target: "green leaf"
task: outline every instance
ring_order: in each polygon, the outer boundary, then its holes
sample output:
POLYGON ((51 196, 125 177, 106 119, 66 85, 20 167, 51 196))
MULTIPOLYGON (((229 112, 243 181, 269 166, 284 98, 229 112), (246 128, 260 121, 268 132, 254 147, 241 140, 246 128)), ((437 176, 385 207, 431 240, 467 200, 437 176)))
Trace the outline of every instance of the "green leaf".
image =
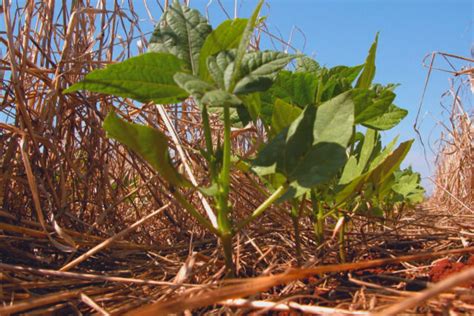
POLYGON ((295 72, 315 72, 319 70, 320 68, 319 64, 313 59, 307 56, 301 56, 296 58, 296 65, 295 72))
POLYGON ((204 81, 198 77, 191 75, 191 74, 179 72, 174 75, 174 80, 179 86, 190 94, 198 98, 200 98, 207 92, 215 89, 215 87, 208 83, 209 82, 204 81))
POLYGON ((243 32, 248 22, 248 19, 243 19, 240 18, 232 20, 226 20, 208 35, 201 49, 199 59, 199 67, 201 79, 206 80, 210 79, 207 67, 207 61, 208 57, 215 55, 219 52, 237 48, 242 38, 243 32))
POLYGON ((315 104, 316 91, 318 83, 318 78, 315 73, 307 72, 299 72, 281 71, 278 75, 269 92, 272 95, 273 99, 278 98, 292 104, 297 105, 302 108, 310 104, 315 104))
POLYGON ((233 71, 236 50, 234 48, 233 50, 223 51, 215 55, 208 57, 207 62, 208 70, 212 78, 219 88, 224 90, 229 91, 230 87, 230 82, 233 71))
POLYGON ((363 124, 368 121, 375 119, 387 112, 390 106, 395 98, 395 94, 391 91, 387 89, 382 91, 378 96, 375 91, 369 90, 358 89, 354 89, 353 92, 354 103, 355 105, 356 124, 363 124))
POLYGON ((199 187, 198 189, 199 191, 207 196, 208 196, 212 197, 217 195, 219 190, 217 183, 213 183, 211 186, 207 187, 199 187))
POLYGON ((270 141, 260 152, 253 164, 255 172, 261 176, 270 174, 279 173, 285 176, 294 189, 289 191, 298 195, 318 184, 323 183, 333 178, 346 162, 346 146, 351 138, 354 119, 354 106, 349 94, 345 93, 323 104, 317 108, 313 105, 307 106, 298 118, 287 128, 270 141))
POLYGON ((177 172, 171 162, 168 150, 168 139, 163 133, 156 129, 142 125, 127 122, 119 118, 114 112, 110 112, 107 116, 102 127, 106 130, 108 137, 116 140, 123 144, 146 160, 161 176, 171 184, 177 186, 190 186, 189 182, 177 172))
POLYGON ((257 121, 261 114, 262 105, 261 98, 259 93, 251 93, 253 94, 248 94, 239 96, 239 97, 242 101, 248 113, 250 118, 255 122, 257 121))
POLYGON ((378 41, 378 37, 379 35, 377 32, 377 34, 374 41, 370 49, 364 65, 364 69, 356 84, 356 87, 366 89, 370 88, 370 86, 375 75, 376 68, 375 63, 376 53, 378 41))
POLYGON ((403 196, 406 201, 412 204, 417 203, 421 203, 424 199, 424 195, 425 191, 420 184, 421 181, 419 173, 415 173, 410 170, 412 169, 404 169, 406 170, 399 171, 395 173, 395 182, 392 186, 392 190, 397 193, 403 196))
POLYGON ((294 56, 279 52, 271 51, 259 51, 257 52, 251 52, 244 55, 241 64, 241 68, 239 74, 242 76, 237 78, 237 82, 233 92, 237 94, 243 94, 261 91, 264 91, 270 88, 278 73, 281 70, 294 58, 294 56))
POLYGON ((394 127, 400 123, 404 119, 409 112, 404 109, 400 108, 393 104, 390 104, 386 112, 379 116, 363 122, 363 125, 367 127, 376 129, 381 130, 388 130, 394 127))
POLYGON ((374 130, 369 128, 366 132, 362 146, 357 166, 359 176, 361 174, 362 174, 368 165, 369 161, 372 156, 375 147, 375 143, 377 136, 377 132, 374 130))
POLYGON ((350 182, 361 174, 358 169, 358 165, 357 158, 354 156, 350 156, 345 165, 341 176, 339 180, 339 184, 346 184, 350 182))
POLYGON ((276 135, 286 128, 300 115, 302 111, 301 109, 286 102, 280 99, 276 99, 272 119, 272 134, 276 135))
POLYGON ((123 62, 110 65, 104 69, 94 71, 88 74, 83 81, 73 85, 63 92, 68 93, 80 90, 84 90, 123 97, 131 98, 140 102, 148 102, 153 101, 158 104, 177 103, 187 98, 188 93, 179 87, 177 85, 173 79, 174 73, 186 70, 184 64, 176 57, 170 54, 158 53, 148 53, 135 57, 131 58, 123 62))
POLYGON ((215 89, 204 94, 201 101, 203 104, 207 104, 210 107, 222 107, 226 106, 233 107, 238 107, 242 105, 242 101, 237 97, 235 95, 219 89, 215 89))
POLYGON ((229 77, 230 78, 229 82, 230 82, 229 86, 228 91, 234 91, 235 86, 238 80, 242 77, 240 73, 241 71, 241 64, 245 54, 246 54, 250 41, 251 37, 258 22, 258 16, 260 11, 263 4, 263 0, 259 0, 259 1, 252 15, 248 21, 236 52, 235 59, 235 65, 232 70, 232 72, 229 77))
POLYGON ((337 66, 329 69, 323 68, 318 72, 320 77, 318 85, 316 101, 318 103, 323 102, 332 98, 340 94, 352 89, 352 84, 355 79, 359 74, 363 67, 363 64, 358 66, 351 67, 343 66, 337 66))
POLYGON ((407 154, 412 144, 413 140, 412 140, 401 143, 397 149, 384 156, 384 160, 379 160, 377 165, 371 167, 368 171, 344 185, 339 187, 335 200, 338 205, 339 205, 361 191, 363 187, 366 183, 371 183, 377 186, 390 177, 399 166, 407 154))
POLYGON ((149 51, 156 52, 163 52, 170 53, 183 60, 195 76, 199 74, 200 57, 199 57, 201 49, 207 37, 211 33, 212 29, 207 20, 196 10, 180 4, 179 1, 175 0, 171 6, 165 11, 158 24, 150 40, 149 51))

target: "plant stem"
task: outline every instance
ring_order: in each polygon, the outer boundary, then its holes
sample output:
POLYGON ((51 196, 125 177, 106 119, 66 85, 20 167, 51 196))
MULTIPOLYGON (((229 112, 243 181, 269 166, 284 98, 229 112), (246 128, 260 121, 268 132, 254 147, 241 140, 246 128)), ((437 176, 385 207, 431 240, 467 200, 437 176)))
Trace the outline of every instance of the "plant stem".
MULTIPOLYGON (((345 239, 345 222, 343 222, 341 227, 339 231, 339 256, 342 264, 346 262, 345 239)), ((339 214, 339 218, 344 217, 344 215, 339 214)))
POLYGON ((321 205, 317 200, 314 190, 312 190, 311 193, 311 200, 313 208, 313 212, 316 219, 315 228, 315 232, 316 238, 318 243, 321 244, 324 242, 324 231, 325 221, 324 210, 321 205))
POLYGON ((302 264, 302 257, 301 242, 299 224, 299 213, 298 209, 294 206, 292 206, 292 208, 290 216, 292 220, 293 227, 295 236, 295 243, 297 263, 297 264, 299 268, 302 264))
POLYGON ((258 217, 279 198, 287 191, 288 186, 289 185, 285 184, 281 186, 270 196, 250 215, 235 226, 235 232, 239 231, 248 224, 258 217))
POLYGON ((173 196, 186 211, 198 221, 202 226, 206 228, 211 232, 219 236, 220 234, 218 230, 213 226, 211 222, 207 220, 204 216, 199 213, 193 205, 189 203, 181 193, 174 188, 171 191, 171 192, 173 196))
POLYGON ((225 235, 221 235, 220 238, 222 244, 224 255, 225 264, 227 269, 228 269, 228 274, 226 276, 231 277, 235 276, 235 267, 232 256, 233 250, 232 243, 232 239, 233 235, 231 234, 227 234, 225 235))
POLYGON ((207 105, 204 104, 202 110, 202 119, 205 139, 206 145, 206 149, 209 156, 209 166, 211 175, 211 179, 215 180, 216 174, 216 168, 212 142, 212 137, 210 125, 209 116, 207 108, 207 105))
POLYGON ((232 225, 229 218, 229 210, 228 201, 230 182, 231 143, 230 134, 231 133, 230 110, 228 105, 224 105, 224 133, 223 156, 222 168, 219 175, 218 187, 219 187, 217 198, 217 219, 220 236, 223 247, 226 266, 230 271, 234 271, 234 266, 232 258, 232 235, 233 237, 232 225))

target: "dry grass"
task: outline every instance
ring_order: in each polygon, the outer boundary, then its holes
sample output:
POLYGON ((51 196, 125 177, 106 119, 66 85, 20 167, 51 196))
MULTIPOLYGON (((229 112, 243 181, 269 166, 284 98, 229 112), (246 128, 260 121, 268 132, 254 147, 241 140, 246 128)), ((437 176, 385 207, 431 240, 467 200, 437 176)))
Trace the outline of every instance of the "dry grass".
MULTIPOLYGON (((169 135, 176 165, 180 165, 190 178, 202 184, 205 165, 194 152, 203 142, 199 113, 191 100, 179 106, 166 106, 160 110, 151 104, 140 107, 128 100, 83 93, 62 96, 61 91, 90 71, 131 56, 137 40, 145 42, 148 36, 141 31, 132 1, 90 0, 63 2, 52 1, 27 1, 25 7, 16 8, 3 1, 3 18, 6 27, 0 38, 2 83, 0 101, 0 297, 0 314, 21 313, 120 314, 154 302, 174 302, 188 309, 187 301, 205 296, 195 313, 214 314, 279 311, 297 311, 353 315, 383 309, 429 286, 428 273, 433 260, 446 256, 463 261, 471 248, 464 248, 474 236, 472 214, 460 214, 454 219, 450 213, 427 207, 421 212, 411 210, 398 221, 374 222, 356 216, 348 229, 348 259, 355 263, 350 266, 337 265, 337 242, 330 239, 319 247, 314 241, 311 223, 307 219, 301 223, 303 256, 306 269, 332 264, 332 270, 288 270, 296 265, 291 222, 284 207, 276 207, 256 224, 243 231, 234 241, 238 275, 245 281, 222 281, 224 269, 216 239, 201 229, 173 200, 166 185, 145 162, 116 143, 105 138, 100 124, 112 106, 124 117, 160 128, 169 135), (370 265, 363 265, 367 260, 397 257, 420 252, 433 252, 422 258, 374 262, 370 265), (255 301, 220 301, 250 295, 255 301), (232 296, 219 297, 213 290, 222 287, 232 296), (65 266, 76 258, 82 258, 73 266, 65 266), (255 284, 260 284, 262 293, 257 294, 255 284), (268 283, 261 284, 257 276, 263 277, 268 283), (268 302, 283 303, 273 307, 268 302), (348 275, 347 270, 360 270, 348 275), (460 248, 452 252, 436 253, 460 248)), ((466 156, 466 139, 472 140, 472 129, 469 118, 460 114, 456 106, 453 134, 457 137, 453 144, 464 159, 451 159, 459 165, 444 163, 440 175, 462 165, 463 170, 471 170, 470 191, 463 181, 467 176, 464 172, 440 184, 464 203, 472 203, 472 151, 466 156)), ((265 197, 265 192, 258 190, 258 181, 247 174, 234 173, 231 200, 239 216, 250 213, 265 197)), ((474 310, 471 290, 451 287, 437 299, 428 301, 416 310, 421 313, 449 310, 463 312, 474 310)), ((252 151, 252 141, 265 136, 260 129, 234 130, 234 146, 242 154, 252 151)), ((205 197, 196 194, 187 196, 204 214, 207 208, 205 197)), ((216 118, 212 124, 217 136, 221 127, 216 118)), ((150 13, 159 10, 155 2, 149 2, 150 13)), ((449 198, 438 196, 442 203, 453 203, 449 198)))

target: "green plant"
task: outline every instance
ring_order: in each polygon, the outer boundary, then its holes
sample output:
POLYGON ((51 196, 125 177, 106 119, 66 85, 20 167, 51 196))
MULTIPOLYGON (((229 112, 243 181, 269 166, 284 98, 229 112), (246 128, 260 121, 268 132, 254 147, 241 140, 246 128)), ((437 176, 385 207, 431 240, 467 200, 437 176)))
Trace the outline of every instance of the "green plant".
POLYGON ((167 136, 161 131, 145 126, 124 121, 111 111, 106 118, 103 126, 109 136, 143 157, 170 184, 170 191, 183 208, 205 228, 217 236, 222 244, 226 265, 230 271, 234 270, 232 255, 232 237, 266 211, 273 203, 288 201, 292 207, 290 214, 294 225, 298 256, 300 257, 298 221, 305 213, 305 200, 310 199, 314 208, 315 228, 319 241, 323 240, 325 217, 342 215, 341 209, 351 204, 351 198, 359 194, 367 183, 380 184, 392 175, 410 148, 411 142, 404 142, 394 151, 394 142, 382 150, 377 130, 391 129, 406 115, 406 111, 392 104, 394 97, 393 86, 371 85, 375 72, 375 54, 377 38, 364 65, 353 67, 340 66, 328 69, 320 67, 314 60, 302 55, 291 55, 276 51, 253 51, 249 49, 249 42, 255 28, 260 22, 258 15, 262 4, 261 0, 250 18, 225 21, 214 30, 199 12, 174 1, 164 14, 150 41, 149 52, 144 54, 90 73, 83 80, 67 89, 64 93, 85 90, 130 98, 140 102, 154 102, 158 104, 178 103, 191 96, 200 107, 206 146, 200 150, 209 167, 209 188, 195 187, 175 169, 169 156, 167 136), (233 207, 229 205, 230 179, 234 160, 246 165, 246 170, 259 176, 271 192, 267 199, 242 221, 234 222, 231 216, 233 207), (269 139, 258 151, 257 156, 249 160, 239 157, 233 159, 230 131, 233 124, 244 125, 251 121, 263 123, 269 139), (215 225, 184 198, 182 190, 198 190, 212 198, 217 221, 215 225), (224 128, 222 144, 213 144, 209 117, 212 113, 221 116, 224 128), (297 62, 294 71, 284 70, 293 59, 297 62), (356 132, 356 125, 367 127, 365 135, 356 132))

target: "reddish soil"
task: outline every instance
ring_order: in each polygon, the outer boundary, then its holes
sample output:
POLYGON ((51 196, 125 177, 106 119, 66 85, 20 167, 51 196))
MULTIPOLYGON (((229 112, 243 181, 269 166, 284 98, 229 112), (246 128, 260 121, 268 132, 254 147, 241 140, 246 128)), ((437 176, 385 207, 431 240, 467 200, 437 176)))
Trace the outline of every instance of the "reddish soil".
MULTIPOLYGON (((468 267, 474 267, 474 256, 470 256, 470 257, 465 263, 459 262, 454 262, 447 258, 439 261, 434 264, 431 268, 429 274, 431 282, 437 282, 442 280, 450 276, 451 274, 456 273, 468 267)), ((474 280, 462 285, 465 287, 474 288, 474 280)))

